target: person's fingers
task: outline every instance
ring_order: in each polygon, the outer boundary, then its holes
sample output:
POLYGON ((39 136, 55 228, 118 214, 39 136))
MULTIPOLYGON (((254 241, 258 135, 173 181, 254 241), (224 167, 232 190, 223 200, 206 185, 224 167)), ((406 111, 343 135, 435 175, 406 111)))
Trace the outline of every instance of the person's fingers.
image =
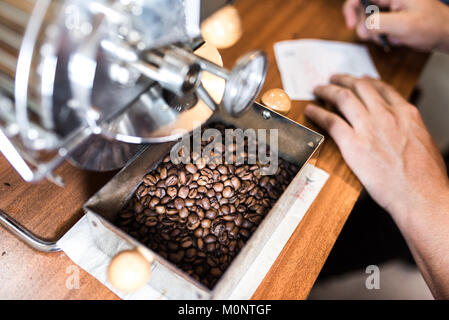
POLYGON ((370 0, 371 4, 376 5, 380 7, 389 7, 387 8, 391 7, 391 6, 394 1, 395 0, 370 0))
POLYGON ((400 41, 405 36, 410 35, 410 22, 408 16, 406 12, 400 11, 402 12, 382 12, 378 14, 379 23, 373 28, 369 30, 370 33, 378 35, 383 34, 395 38, 400 41))
POLYGON ((371 40, 380 44, 379 35, 386 35, 391 44, 395 46, 401 45, 405 43, 410 32, 410 22, 405 12, 383 12, 368 17, 363 10, 359 13, 363 16, 360 17, 356 27, 356 32, 360 39, 365 40, 371 40))
POLYGON ((356 32, 359 38, 363 40, 373 40, 374 38, 374 34, 370 33, 370 32, 366 27, 365 21, 363 20, 362 20, 357 24, 356 28, 356 32))
POLYGON ((343 14, 345 18, 347 27, 350 29, 354 29, 358 22, 360 9, 361 7, 361 2, 358 0, 346 0, 346 1, 343 6, 343 14))
POLYGON ((350 89, 339 86, 332 84, 328 84, 330 85, 319 86, 315 88, 314 92, 316 96, 331 103, 335 106, 354 128, 358 128, 363 127, 365 120, 368 115, 368 111, 362 103, 350 89))
POLYGON ((371 112, 375 113, 380 112, 386 109, 386 105, 389 101, 383 98, 371 81, 367 78, 355 78, 354 76, 338 74, 331 77, 331 83, 350 89, 357 95, 371 112))
POLYGON ((355 133, 348 123, 335 113, 331 112, 313 104, 306 105, 305 113, 307 117, 327 132, 333 138, 340 149, 345 149, 351 142, 355 140, 355 133))
POLYGON ((387 84, 377 79, 371 78, 366 77, 366 79, 370 81, 379 93, 388 103, 389 104, 395 106, 402 106, 408 104, 407 100, 398 93, 394 88, 387 84))
POLYGON ((400 46, 404 44, 403 41, 402 42, 399 38, 392 36, 388 36, 388 43, 393 46, 400 46))

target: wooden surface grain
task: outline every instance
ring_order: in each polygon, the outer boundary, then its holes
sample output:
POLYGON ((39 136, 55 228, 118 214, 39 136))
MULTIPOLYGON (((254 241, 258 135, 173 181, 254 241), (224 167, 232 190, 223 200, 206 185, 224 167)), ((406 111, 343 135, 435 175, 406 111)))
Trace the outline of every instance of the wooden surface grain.
MULTIPOLYGON (((345 164, 334 143, 328 138, 321 151, 318 166, 331 174, 329 180, 285 247, 254 295, 254 299, 302 299, 306 298, 362 189, 361 185, 345 164)), ((244 36, 234 47, 222 51, 225 66, 232 66, 237 57, 251 49, 261 49, 267 52, 269 60, 268 74, 264 89, 282 87, 279 72, 274 59, 273 44, 278 41, 291 39, 314 38, 354 42, 356 38, 353 32, 346 29, 341 12, 342 0, 239 0, 236 5, 243 18, 244 36)), ((64 177, 67 184, 63 189, 46 182, 35 184, 25 184, 1 155, 0 160, 0 207, 37 234, 48 239, 60 238, 82 215, 82 204, 112 177, 113 173, 95 173, 79 170, 65 162, 56 172, 64 177)), ((0 227, 0 299, 118 299, 115 295, 88 274, 73 264, 64 253, 39 253, 27 247, 4 229, 0 227), (79 272, 79 288, 68 289, 66 283, 74 273, 79 272)), ((370 45, 370 52, 383 79, 390 83, 406 96, 410 95, 428 56, 405 49, 395 49, 387 55, 380 49, 370 45)), ((303 117, 304 102, 295 101, 288 117, 313 128, 303 117)))

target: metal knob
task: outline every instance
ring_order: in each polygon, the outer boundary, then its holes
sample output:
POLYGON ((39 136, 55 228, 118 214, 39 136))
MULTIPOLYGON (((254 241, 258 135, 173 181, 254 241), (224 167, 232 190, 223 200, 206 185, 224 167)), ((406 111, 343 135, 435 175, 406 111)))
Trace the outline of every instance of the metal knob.
POLYGON ((121 252, 114 257, 111 262, 108 269, 108 278, 113 287, 123 292, 132 292, 137 290, 144 286, 149 281, 151 270, 151 263, 148 257, 146 257, 136 249, 134 250, 126 250, 121 252))
POLYGON ((223 48, 227 48, 232 46, 242 37, 242 29, 241 20, 237 9, 233 6, 227 5, 206 19, 201 25, 201 31, 203 39, 220 49, 223 48))

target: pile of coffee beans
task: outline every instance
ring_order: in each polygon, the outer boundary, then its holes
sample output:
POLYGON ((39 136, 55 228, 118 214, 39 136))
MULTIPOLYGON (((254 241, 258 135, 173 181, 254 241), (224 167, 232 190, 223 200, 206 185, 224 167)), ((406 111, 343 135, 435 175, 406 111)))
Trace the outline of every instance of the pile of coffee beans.
MULTIPOLYGON (((116 225, 129 234, 162 256, 175 264, 188 274, 208 287, 212 288, 258 226, 299 170, 297 166, 280 159, 276 174, 269 176, 261 174, 262 164, 247 164, 248 154, 244 153, 245 163, 240 165, 227 164, 222 157, 222 164, 212 161, 206 161, 191 154, 194 164, 173 164, 168 154, 155 169, 147 174, 129 202, 119 214, 116 225)), ((221 125, 214 125, 224 134, 225 127, 221 125)), ((202 141, 202 148, 206 145, 208 141, 202 141)), ((224 138, 220 147, 224 148, 224 138)), ((235 144, 231 148, 236 149, 235 144)), ((245 151, 247 146, 245 140, 245 151)))

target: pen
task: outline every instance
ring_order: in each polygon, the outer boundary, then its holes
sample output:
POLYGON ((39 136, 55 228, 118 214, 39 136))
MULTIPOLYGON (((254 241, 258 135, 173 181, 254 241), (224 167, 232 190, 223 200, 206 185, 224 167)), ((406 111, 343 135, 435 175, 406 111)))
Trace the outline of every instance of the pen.
MULTIPOLYGON (((387 38, 385 34, 380 34, 379 37, 381 44, 385 52, 389 52, 390 50, 390 46, 387 38)), ((369 0, 361 0, 362 4, 363 5, 365 9, 372 5, 371 1, 369 0)), ((366 12, 366 10, 364 11, 366 12)))

